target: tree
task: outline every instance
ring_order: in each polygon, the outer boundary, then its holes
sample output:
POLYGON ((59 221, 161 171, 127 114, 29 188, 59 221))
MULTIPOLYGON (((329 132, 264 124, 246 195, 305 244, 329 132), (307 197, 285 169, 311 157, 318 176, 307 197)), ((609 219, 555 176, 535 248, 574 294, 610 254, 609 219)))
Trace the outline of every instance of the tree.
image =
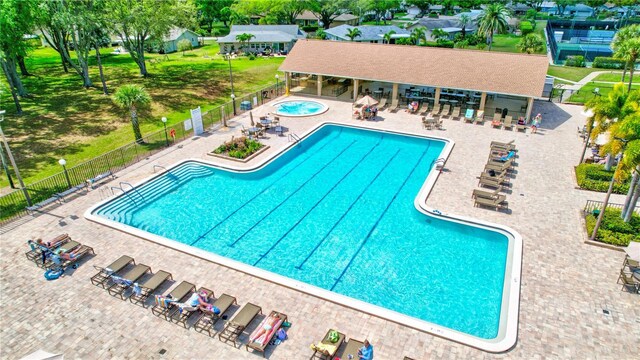
POLYGON ((247 43, 253 38, 255 38, 255 35, 247 33, 244 33, 236 35, 236 39, 240 44, 240 49, 238 50, 242 50, 244 47, 245 43, 247 43))
POLYGON ((567 6, 572 6, 577 4, 577 0, 556 0, 555 2, 556 4, 557 14, 561 15, 564 14, 565 10, 566 10, 567 6))
POLYGON ((327 35, 324 29, 319 28, 321 29, 316 30, 315 35, 316 38, 321 40, 325 40, 327 39, 327 35))
POLYGON ((348 6, 348 0, 308 0, 308 6, 309 10, 321 21, 324 29, 328 29, 335 18, 344 13, 348 6))
POLYGON ((432 5, 437 2, 435 1, 437 0, 406 0, 405 3, 408 6, 414 6, 420 9, 421 14, 423 14, 427 13, 431 5, 432 5))
POLYGON ((538 34, 530 33, 523 37, 520 41, 516 46, 519 51, 524 53, 531 54, 539 52, 544 49, 544 40, 538 34))
POLYGON ((195 0, 195 4, 198 14, 198 18, 201 24, 203 24, 206 28, 208 33, 211 34, 213 29, 213 23, 216 21, 222 21, 225 27, 228 27, 227 23, 230 15, 229 8, 234 4, 234 0, 195 0))
POLYGON ((478 34, 485 36, 487 38, 490 52, 492 46, 494 33, 501 33, 507 30, 508 22, 508 18, 510 14, 509 10, 503 5, 499 3, 493 3, 486 6, 486 7, 477 18, 478 28, 478 34))
POLYGON ((628 87, 628 91, 631 91, 636 62, 640 56, 640 37, 636 38, 628 39, 619 46, 614 54, 615 57, 625 60, 629 69, 629 75, 630 77, 628 87))
MULTIPOLYGON (((631 69, 634 67, 634 63, 629 63, 630 57, 628 56, 633 54, 632 50, 633 46, 625 45, 629 40, 640 38, 640 24, 636 24, 621 28, 616 34, 611 44, 611 47, 615 56, 623 55, 621 56, 626 60, 621 80, 623 83, 625 78, 627 69, 631 69)), ((632 79, 630 79, 630 86, 632 82, 632 79)))
POLYGON ((448 40, 448 38, 449 34, 445 31, 440 28, 435 28, 437 29, 433 29, 431 33, 431 37, 437 42, 440 42, 448 40))
POLYGON ((136 142, 142 143, 142 137, 139 125, 137 110, 138 108, 150 103, 151 99, 144 87, 138 85, 128 84, 118 88, 113 96, 113 102, 119 107, 130 111, 131 123, 136 142))
POLYGON ((394 34, 396 34, 397 33, 393 30, 391 30, 389 31, 383 35, 383 43, 390 44, 390 42, 394 34))
POLYGON ((183 40, 178 41, 177 45, 178 51, 180 51, 182 52, 182 56, 184 56, 185 52, 193 49, 193 46, 190 40, 186 39, 181 39, 183 40))
POLYGON ((461 16, 460 14, 459 20, 461 27, 461 33, 463 38, 466 37, 466 27, 471 21, 471 19, 469 15, 467 14, 462 14, 461 16))
POLYGON ((109 17, 110 26, 122 41, 124 46, 138 66, 142 76, 148 76, 144 54, 146 41, 151 38, 161 39, 168 33, 172 26, 189 27, 193 22, 193 16, 196 12, 191 2, 178 0, 149 1, 139 0, 104 0, 106 6, 105 10, 109 17))
POLYGON ((416 27, 411 31, 410 38, 412 41, 414 45, 420 45, 420 43, 424 40, 426 43, 426 33, 425 28, 421 27, 416 27))
POLYGON ((379 22, 380 19, 383 19, 385 25, 386 21, 385 15, 387 11, 398 8, 400 5, 400 0, 366 0, 364 7, 365 11, 372 12, 375 14, 376 21, 379 22))
POLYGON ((360 37, 362 34, 360 29, 356 27, 351 27, 353 28, 348 29, 346 36, 349 37, 350 41, 355 41, 353 40, 357 37, 360 37))

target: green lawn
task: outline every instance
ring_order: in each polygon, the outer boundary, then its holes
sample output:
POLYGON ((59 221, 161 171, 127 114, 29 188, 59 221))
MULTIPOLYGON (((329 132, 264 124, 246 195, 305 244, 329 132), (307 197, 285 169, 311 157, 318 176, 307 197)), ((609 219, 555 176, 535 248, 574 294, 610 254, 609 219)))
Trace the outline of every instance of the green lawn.
MULTIPOLYGON (((57 160, 64 157, 70 167, 134 140, 127 111, 115 107, 109 97, 102 95, 97 67, 92 57, 90 71, 95 88, 83 89, 80 77, 74 73, 64 74, 57 52, 49 48, 40 48, 29 54, 26 65, 33 76, 22 79, 32 97, 22 99, 24 116, 16 117, 11 99, 4 96, 2 104, 7 110, 7 115, 2 125, 7 136, 21 172, 27 183, 49 176, 61 170, 57 160)), ((128 54, 110 55, 111 49, 103 49, 103 64, 108 87, 112 94, 119 85, 132 83, 144 85, 152 98, 152 105, 147 109, 140 109, 141 127, 143 134, 162 129, 161 117, 167 116, 169 126, 189 118, 189 110, 200 105, 204 111, 228 101, 230 93, 228 63, 218 53, 218 45, 213 43, 186 53, 184 57, 179 53, 166 55, 148 54, 147 64, 150 77, 140 78, 138 68, 128 54)), ((284 58, 257 58, 253 60, 242 57, 232 60, 235 93, 239 96, 274 83, 275 72, 284 58)), ((7 180, 4 172, 0 179, 0 186, 7 186, 7 180)))
MULTIPOLYGON (((579 91, 572 94, 568 101, 578 103, 584 103, 595 96, 596 96, 593 92, 595 88, 598 88, 601 96, 606 96, 613 88, 614 84, 610 83, 591 82, 584 85, 579 91)), ((640 89, 640 85, 636 84, 632 86, 632 89, 640 89)))
MULTIPOLYGON (((598 75, 594 80, 595 81, 621 82, 621 76, 622 72, 618 71, 613 72, 613 70, 611 73, 598 75)), ((629 73, 627 72, 625 76, 625 80, 624 81, 628 83, 630 79, 629 73)))
MULTIPOLYGON (((492 51, 510 52, 517 53, 521 52, 515 47, 523 37, 511 34, 498 34, 494 36, 492 51)), ((540 35, 544 40, 544 30, 546 25, 546 21, 540 19, 537 23, 534 33, 540 35)), ((536 54, 546 54, 546 43, 543 50, 536 54)))
POLYGON ((572 81, 577 82, 579 81, 592 72, 597 71, 602 71, 602 69, 587 68, 564 66, 550 65, 547 74, 553 76, 572 81))

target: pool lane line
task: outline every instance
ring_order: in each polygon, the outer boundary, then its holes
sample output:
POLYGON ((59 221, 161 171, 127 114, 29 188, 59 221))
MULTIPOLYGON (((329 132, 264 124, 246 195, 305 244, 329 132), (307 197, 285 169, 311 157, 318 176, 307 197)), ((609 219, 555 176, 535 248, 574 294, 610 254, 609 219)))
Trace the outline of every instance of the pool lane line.
POLYGON ((418 167, 426 154, 430 146, 430 143, 423 153, 414 167, 398 189, 391 200, 387 205, 365 238, 356 251, 347 265, 343 270, 330 289, 332 292, 335 288, 352 264, 355 259, 375 230, 384 216, 387 212, 396 199, 399 194, 418 167))
POLYGON ((371 181, 364 188, 357 197, 350 205, 337 221, 325 235, 320 241, 307 256, 299 265, 295 266, 298 270, 302 270, 302 266, 307 262, 322 244, 329 236, 347 215, 364 194, 386 169, 393 160, 399 153, 400 148, 385 164, 371 181))
POLYGON ((238 238, 232 243, 227 245, 230 247, 234 247, 235 245, 258 225, 262 222, 262 220, 272 214, 276 210, 290 199, 294 195, 303 188, 313 179, 320 173, 325 170, 328 166, 350 148, 358 140, 355 140, 328 162, 326 163, 308 179, 298 187, 295 191, 290 194, 282 201, 278 205, 273 208, 258 221, 247 230, 238 238))
POLYGON ((341 184, 355 169, 359 167, 362 163, 379 145, 382 140, 380 140, 363 156, 356 162, 354 166, 337 181, 300 219, 297 220, 295 224, 286 231, 264 254, 261 254, 258 260, 254 262, 253 266, 255 266, 261 261, 292 231, 325 199, 328 195, 332 193, 335 188, 341 184))
MULTIPOLYGON (((197 238, 189 245, 193 246, 198 242, 203 239, 220 225, 226 221, 231 217, 250 203, 292 172, 297 169, 300 165, 316 155, 324 148, 338 139, 340 134, 339 134, 323 145, 316 151, 310 154, 298 164, 294 166, 289 170, 283 174, 270 184, 239 207, 232 212, 227 216, 197 238)), ((353 143, 349 144, 350 147, 353 143)), ((323 167, 327 165, 325 164, 323 167)))

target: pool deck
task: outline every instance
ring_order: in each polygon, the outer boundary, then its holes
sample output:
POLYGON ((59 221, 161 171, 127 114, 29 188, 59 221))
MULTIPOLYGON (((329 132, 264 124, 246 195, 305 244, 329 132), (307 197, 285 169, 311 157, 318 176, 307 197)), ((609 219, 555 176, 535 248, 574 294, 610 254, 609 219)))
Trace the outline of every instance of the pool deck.
MULTIPOLYGON (((424 130, 418 116, 405 113, 380 112, 381 120, 365 122, 351 119, 351 103, 321 99, 331 107, 326 113, 310 118, 282 118, 282 123, 292 133, 302 135, 324 121, 445 137, 455 140, 455 147, 427 202, 428 206, 450 213, 510 226, 522 235, 524 243, 518 342, 512 350, 497 356, 313 297, 86 220, 83 216, 85 210, 109 195, 109 183, 32 219, 15 223, 1 235, 5 254, 0 265, 0 287, 2 324, 0 358, 19 358, 40 348, 65 354, 66 358, 253 359, 259 356, 157 318, 148 310, 111 296, 88 281, 95 272, 93 265, 104 266, 123 254, 131 255, 140 263, 171 272, 176 281, 186 280, 215 290, 216 295, 226 293, 236 296, 240 305, 249 302, 262 306, 264 312, 276 310, 286 313, 293 325, 289 332, 289 339, 280 345, 266 348, 269 359, 307 359, 311 356, 310 343, 319 340, 331 326, 358 340, 369 338, 375 347, 376 359, 429 358, 631 358, 640 337, 640 297, 622 290, 616 282, 624 253, 585 244, 580 212, 587 199, 602 200, 605 194, 575 190, 573 167, 579 159, 582 143, 575 130, 585 122, 580 107, 537 102, 534 111, 542 113, 543 123, 537 134, 491 129, 489 122, 481 126, 446 120, 444 130, 424 130), (517 173, 508 196, 510 213, 474 207, 471 195, 488 155, 491 140, 509 141, 514 139, 519 151, 517 173), (49 238, 63 232, 94 248, 98 255, 83 262, 81 266, 59 280, 47 282, 38 268, 23 257, 29 237, 49 238)), ((270 132, 264 142, 272 147, 245 164, 214 158, 206 154, 223 141, 239 135, 240 124, 248 125, 249 118, 247 113, 230 122, 232 128, 182 143, 181 149, 175 146, 118 173, 118 179, 111 182, 128 181, 134 183, 153 175, 153 164, 168 166, 187 158, 199 158, 225 165, 253 167, 289 145, 287 136, 278 137, 270 132)), ((458 264, 452 270, 463 276, 466 271, 473 271, 473 264, 458 264)), ((254 118, 273 110, 266 106, 254 110, 254 118)), ((613 195, 611 202, 620 203, 624 196, 613 195)))

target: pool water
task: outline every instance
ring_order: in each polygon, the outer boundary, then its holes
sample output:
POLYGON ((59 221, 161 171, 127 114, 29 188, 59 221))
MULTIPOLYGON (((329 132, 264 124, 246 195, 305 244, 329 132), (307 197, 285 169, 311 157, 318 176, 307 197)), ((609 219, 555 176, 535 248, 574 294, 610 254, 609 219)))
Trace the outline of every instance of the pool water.
POLYGON ((497 232, 426 216, 414 208, 414 199, 444 147, 445 142, 382 132, 329 125, 321 128, 264 167, 254 172, 231 172, 193 161, 185 163, 96 209, 94 214, 306 283, 481 338, 492 339, 498 334, 509 238, 497 232))
POLYGON ((286 101, 276 105, 276 112, 278 115, 291 116, 304 116, 315 115, 326 111, 327 106, 318 102, 312 101, 286 101))

